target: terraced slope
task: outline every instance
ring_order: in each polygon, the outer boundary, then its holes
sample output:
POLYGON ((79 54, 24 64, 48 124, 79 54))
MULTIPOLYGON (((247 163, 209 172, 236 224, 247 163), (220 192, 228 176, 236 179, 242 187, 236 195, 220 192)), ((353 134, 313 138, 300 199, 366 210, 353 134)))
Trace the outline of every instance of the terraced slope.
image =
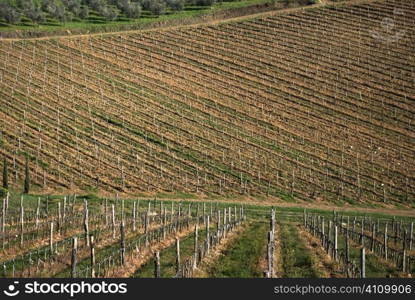
POLYGON ((380 0, 357 4, 344 4, 296 11, 236 22, 139 33, 30 41, 0 41, 0 150, 10 160, 11 178, 15 183, 23 178, 25 153, 29 155, 33 181, 46 187, 83 188, 98 186, 100 190, 147 191, 172 191, 261 194, 273 195, 291 201, 295 198, 309 201, 413 203, 415 193, 415 135, 413 121, 415 113, 415 59, 414 40, 415 0, 384 1, 380 0))

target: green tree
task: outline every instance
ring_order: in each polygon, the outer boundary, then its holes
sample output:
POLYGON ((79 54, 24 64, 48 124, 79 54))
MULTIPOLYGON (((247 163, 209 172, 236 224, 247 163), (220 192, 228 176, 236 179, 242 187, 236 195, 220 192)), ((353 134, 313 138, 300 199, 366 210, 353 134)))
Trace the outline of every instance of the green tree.
POLYGON ((1 17, 5 19, 7 23, 14 24, 19 22, 21 17, 21 14, 13 7, 7 3, 0 3, 0 17, 1 17))
POLYGON ((216 1, 217 0, 196 0, 195 3, 196 1, 196 5, 201 6, 209 6, 213 5, 216 1))
POLYGON ((167 5, 174 11, 182 11, 184 9, 185 1, 186 0, 167 0, 167 5))
POLYGON ((30 190, 30 178, 29 165, 29 161, 28 156, 26 156, 25 173, 24 190, 24 194, 28 194, 30 190))
POLYGON ((4 189, 8 189, 8 173, 7 160, 5 156, 4 155, 3 171, 3 187, 4 189))
POLYGON ((154 0, 150 2, 149 9, 153 15, 159 16, 159 15, 163 14, 166 8, 166 4, 164 1, 160 0, 154 0))

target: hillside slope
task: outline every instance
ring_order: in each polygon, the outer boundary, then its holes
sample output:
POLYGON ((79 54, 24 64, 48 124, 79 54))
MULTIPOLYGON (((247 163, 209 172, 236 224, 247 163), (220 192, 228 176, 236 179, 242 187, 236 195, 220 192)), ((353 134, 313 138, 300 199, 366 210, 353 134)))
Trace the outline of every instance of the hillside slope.
POLYGON ((316 8, 236 22, 168 30, 38 41, 0 41, 0 109, 1 151, 8 158, 12 182, 20 182, 24 173, 24 153, 29 155, 33 181, 44 187, 79 189, 97 187, 101 190, 133 192, 142 191, 180 191, 206 193, 260 194, 277 196, 288 201, 299 199, 307 201, 413 203, 415 192, 415 136, 413 120, 415 113, 415 58, 414 37, 415 1, 397 0, 316 8))

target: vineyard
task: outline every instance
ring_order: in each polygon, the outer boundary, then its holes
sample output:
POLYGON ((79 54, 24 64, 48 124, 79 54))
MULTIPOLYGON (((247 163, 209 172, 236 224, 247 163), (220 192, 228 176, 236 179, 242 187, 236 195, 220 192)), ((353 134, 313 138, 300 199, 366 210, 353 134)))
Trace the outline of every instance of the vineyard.
POLYGON ((415 245, 413 231, 415 200, 415 47, 415 0, 352 0, 348 1, 324 1, 319 4, 200 24, 148 30, 49 38, 0 40, 0 155, 2 159, 4 189, 0 189, 0 277, 301 277, 410 277, 415 270, 415 245), (349 208, 328 212, 323 206, 349 208), (357 207, 378 212, 363 213, 357 207))
POLYGON ((29 157, 33 183, 45 188, 82 189, 94 188, 105 191, 143 192, 176 191, 204 194, 237 194, 274 196, 287 201, 324 201, 350 204, 377 202, 410 205, 414 199, 414 133, 413 126, 415 91, 413 38, 415 1, 363 1, 363 4, 328 6, 244 21, 128 34, 40 40, 2 41, 0 51, 1 119, 1 151, 10 163, 13 182, 17 183, 23 178, 25 155, 29 157), (371 36, 371 30, 382 30, 379 21, 390 15, 394 16, 396 25, 406 33, 394 43, 384 44, 371 36), (403 14, 393 15, 397 6, 403 14))
POLYGON ((6 198, 2 205, 2 249, 0 277, 69 277, 73 278, 122 277, 148 278, 155 277, 179 278, 198 277, 348 277, 356 278, 375 277, 407 277, 415 271, 414 218, 364 215, 301 211, 290 212, 260 207, 232 206, 225 203, 209 202, 162 201, 154 199, 92 199, 80 198, 74 195, 61 198, 21 198, 19 205, 10 205, 17 202, 15 198, 6 198))

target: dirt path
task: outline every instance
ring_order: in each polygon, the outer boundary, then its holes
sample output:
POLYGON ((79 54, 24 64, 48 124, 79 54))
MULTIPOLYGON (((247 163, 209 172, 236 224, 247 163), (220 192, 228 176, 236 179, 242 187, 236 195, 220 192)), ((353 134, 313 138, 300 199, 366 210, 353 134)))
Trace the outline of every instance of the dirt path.
POLYGON ((238 17, 215 20, 208 21, 195 24, 161 27, 146 29, 130 30, 114 32, 106 32, 87 34, 80 34, 64 36, 50 36, 34 38, 0 38, 0 41, 15 41, 26 40, 30 41, 37 40, 66 39, 87 38, 96 36, 119 35, 126 35, 131 34, 158 31, 168 31, 172 30, 208 26, 225 23, 238 22, 253 19, 286 14, 324 6, 329 5, 338 6, 360 4, 374 2, 380 0, 352 0, 345 2, 330 2, 326 0, 322 0, 317 4, 292 8, 278 10, 258 13, 238 17))

